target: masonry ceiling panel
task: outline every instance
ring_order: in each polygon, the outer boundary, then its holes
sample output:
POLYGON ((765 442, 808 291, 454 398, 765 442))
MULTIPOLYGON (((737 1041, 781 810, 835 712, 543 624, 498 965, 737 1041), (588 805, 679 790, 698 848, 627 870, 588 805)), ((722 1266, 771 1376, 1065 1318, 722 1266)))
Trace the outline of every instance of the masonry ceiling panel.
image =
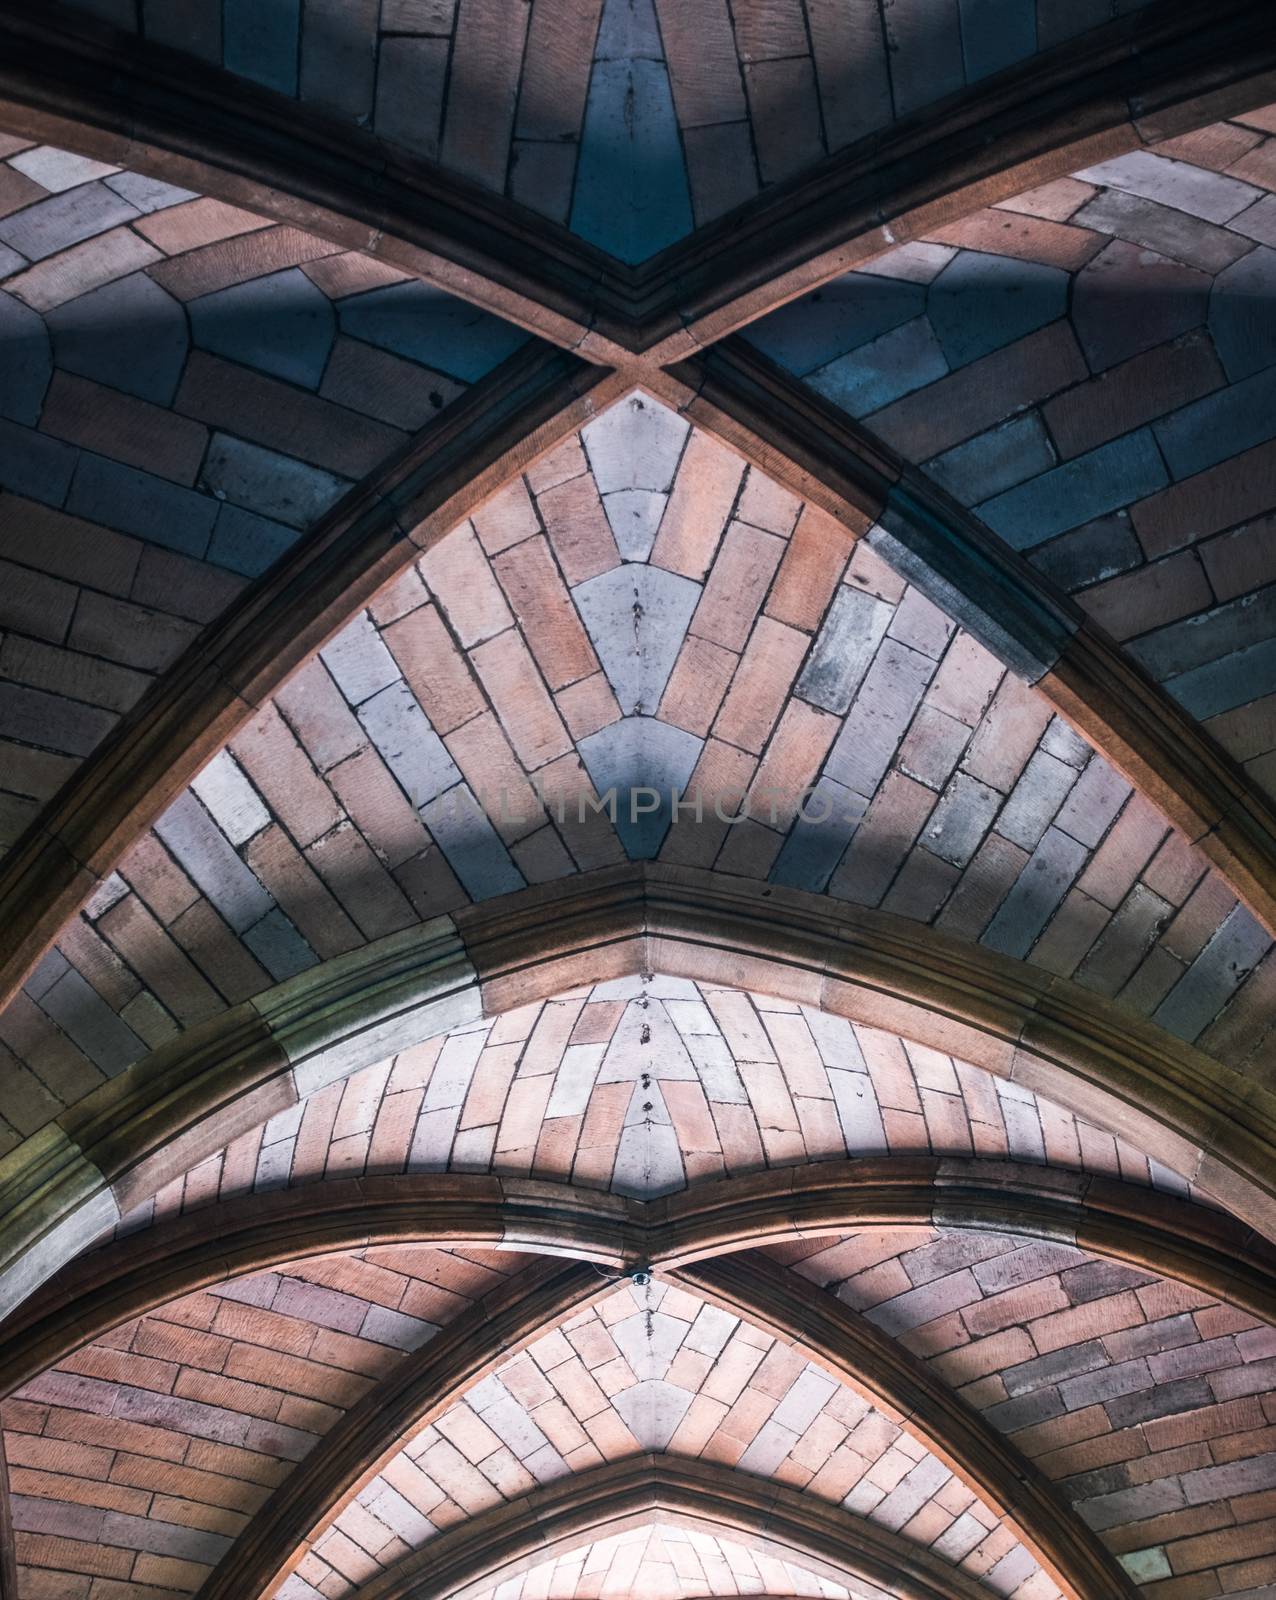
POLYGON ((0 0, 0 1105, 0 1600, 690 1600, 752 1592, 786 1600, 1257 1600, 1276 1591, 1276 1091, 1271 1070, 1276 879, 1271 544, 1276 292, 1276 24, 1260 4, 767 0, 95 0, 35 9, 0 0))

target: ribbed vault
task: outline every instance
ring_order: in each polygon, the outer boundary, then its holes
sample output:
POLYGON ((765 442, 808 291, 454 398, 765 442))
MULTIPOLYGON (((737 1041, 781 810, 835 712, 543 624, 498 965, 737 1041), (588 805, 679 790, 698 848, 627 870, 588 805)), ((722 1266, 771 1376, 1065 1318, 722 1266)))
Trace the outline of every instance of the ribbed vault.
MULTIPOLYGON (((1095 1250, 1060 1243, 1062 1213, 1031 1223, 1021 1206, 1031 1182, 1024 1170, 978 1161, 948 1164, 948 1195, 912 1205, 915 1222, 838 1235, 838 1209, 866 1192, 853 1162, 839 1194, 837 1169, 781 1186, 729 1180, 688 1195, 686 1218, 713 1218, 691 1264, 665 1267, 653 1236, 654 1281, 616 1286, 616 1272, 549 1262, 520 1270, 518 1234, 543 1249, 575 1208, 569 1190, 513 1184, 514 1231, 502 1246, 385 1244, 287 1263, 299 1217, 257 1246, 258 1274, 210 1280, 227 1227, 201 1228, 206 1288, 146 1310, 20 1389, 7 1409, 10 1459, 26 1462, 16 1507, 23 1547, 38 1567, 107 1532, 117 1569, 152 1570, 156 1543, 199 1564, 223 1554, 211 1594, 237 1594, 295 1556, 299 1584, 361 1582, 411 1543, 522 1492, 527 1475, 546 1481, 643 1448, 779 1478, 953 1559, 997 1585, 1032 1574, 969 1494, 1011 1485, 1020 1504, 1031 1469, 1000 1464, 997 1434, 1036 1457, 1044 1477, 1029 1538, 1073 1574, 1087 1537, 1053 1510, 1048 1477, 1120 1554, 1139 1548, 1136 1524, 1161 1509, 1168 1541, 1222 1515, 1240 1523, 1236 1538, 1253 1546, 1263 1498, 1243 1507, 1233 1491, 1264 1472, 1261 1417, 1273 1301, 1271 1272, 1215 1214, 1107 1182, 1113 1219, 1070 1232, 1097 1237, 1095 1250), (169 1494, 149 1514, 166 1526, 146 1535, 136 1514, 105 1518, 82 1507, 119 1508, 109 1458, 141 1490, 156 1480, 137 1455, 171 1460, 181 1438, 207 1470, 167 1473, 169 1494), (777 1223, 826 1236, 773 1247, 759 1260, 724 1204, 734 1194, 763 1234, 777 1223), (1013 1234, 998 1233, 987 1195, 974 1210, 983 1172, 1015 1218, 1013 1234), (1200 1242, 1186 1255, 1168 1279, 1154 1268, 1195 1232, 1200 1242), (277 1487, 274 1501, 224 1482, 238 1472, 277 1487), (1185 1428, 1215 1443, 1186 1458, 1171 1439, 1185 1428), (68 1446, 92 1436, 100 1447, 67 1476, 68 1446), (316 1526, 314 1559, 293 1548, 288 1529, 316 1526), (817 1203, 809 1224, 791 1220, 802 1188, 817 1203), (319 1492, 345 1505, 330 1533, 319 1492), (225 1545, 257 1503, 264 1506, 239 1544, 225 1545), (1219 1303, 1218 1292, 1255 1308, 1257 1317, 1219 1303), (221 1543, 180 1530, 217 1525, 221 1543), (713 1261, 712 1233, 736 1254, 713 1261), (1150 1208, 1141 1236, 1128 1219, 1150 1208), (342 1579, 325 1580, 325 1550, 342 1579), (1155 1244, 1158 1221, 1177 1245, 1155 1244), (1117 1467, 1086 1471, 1096 1455, 1117 1467)), ((466 1233, 464 1204, 487 1180, 457 1182, 446 1238, 466 1233)), ((110 1248, 127 1256, 192 1217, 135 1234, 110 1248)), ((916 1176, 916 1160, 893 1158, 902 1168, 896 1202, 916 1176)), ((1187 1536, 1174 1562, 1199 1559, 1187 1536)))
POLYGON ((1 1600, 555 1600, 752 1593, 864 1600, 1259 1597, 1275 1586, 1276 1110, 1268 1062, 1276 902, 1270 539, 1276 33, 1267 7, 909 0, 851 11, 816 0, 537 0, 528 4, 91 0, 0 15, 0 1068, 1 1600))

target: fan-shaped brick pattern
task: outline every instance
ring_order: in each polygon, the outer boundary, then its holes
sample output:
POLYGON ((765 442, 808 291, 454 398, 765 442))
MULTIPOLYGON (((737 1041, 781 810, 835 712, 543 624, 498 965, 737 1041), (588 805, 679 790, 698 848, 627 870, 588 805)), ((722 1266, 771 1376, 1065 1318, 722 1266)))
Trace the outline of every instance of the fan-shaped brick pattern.
POLYGON ((993 1593, 1047 1599, 1059 1593, 1009 1528, 935 1458, 889 1419, 790 1348, 677 1288, 654 1282, 641 1288, 630 1284, 536 1343, 477 1386, 433 1425, 424 1428, 339 1516, 298 1566, 297 1574, 321 1594, 339 1597, 449 1526, 564 1475, 647 1451, 694 1457, 775 1479, 832 1501, 922 1544, 985 1582, 993 1593))
POLYGON ((8 846, 152 682, 261 573, 356 482, 368 476, 443 406, 523 339, 523 335, 394 271, 233 207, 61 150, 0 137, 0 484, 0 851, 8 846))
POLYGON ((124 1231, 241 1193, 330 1178, 405 1171, 474 1171, 566 1181, 647 1198, 699 1182, 784 1166, 870 1154, 929 1154, 1046 1164, 1189 1195, 1186 1182, 1129 1145, 1015 1084, 892 1035, 763 996, 658 977, 610 982, 431 1041, 319 1091, 170 1183, 121 1222, 124 1231))
POLYGON ((622 860, 626 854, 778 881, 917 919, 1087 984, 1207 1047, 1270 1013, 1266 988, 1243 985, 1271 942, 1200 856, 1029 690, 829 516, 800 502, 655 401, 633 395, 557 448, 436 546, 298 673, 128 853, 0 1021, 9 1053, 11 1142, 170 1035, 325 959, 459 905, 622 860))
POLYGON ((1272 793, 1276 743, 1276 655, 1270 641, 1273 599, 1273 372, 1276 368, 1276 112, 1270 107, 1078 173, 942 228, 929 241, 904 247, 762 322, 749 337, 907 456, 1064 587, 1272 793))
POLYGON ((498 1287, 521 1265, 517 1255, 390 1245, 300 1262, 234 1280, 185 1297, 122 1327, 76 1353, 4 1402, 3 1418, 22 1600, 144 1600, 195 1590, 256 1510, 350 1406, 458 1313, 498 1287))
POLYGON ((1198 1290, 1055 1243, 970 1230, 888 1229, 770 1250, 804 1277, 834 1292, 916 1353, 1051 1476, 1148 1593, 1160 1597, 1267 1592, 1276 1579, 1276 1330, 1198 1290))
POLYGON ((993 9, 970 0, 897 0, 845 10, 826 0, 619 0, 379 0, 293 0, 262 14, 233 0, 77 0, 83 8, 351 122, 561 222, 622 259, 638 261, 767 187, 943 98, 1134 8, 1141 0, 1009 0, 993 9))
MULTIPOLYGON (((753 1551, 735 1541, 691 1529, 658 1523, 597 1541, 571 1553, 532 1568, 528 1573, 483 1593, 475 1600, 589 1600, 632 1593, 654 1600, 693 1600, 697 1597, 754 1594, 809 1597, 813 1600, 846 1600, 862 1590, 844 1588, 796 1563, 753 1551)), ((285 1600, 309 1600, 301 1587, 290 1597, 286 1588, 280 1591, 285 1600)))

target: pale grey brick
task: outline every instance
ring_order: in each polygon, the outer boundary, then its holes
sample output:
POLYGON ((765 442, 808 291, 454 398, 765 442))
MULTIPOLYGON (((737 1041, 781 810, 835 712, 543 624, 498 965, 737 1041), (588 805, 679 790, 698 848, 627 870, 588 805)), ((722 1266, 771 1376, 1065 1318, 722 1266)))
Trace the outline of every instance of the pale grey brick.
POLYGON ((836 593, 807 662, 796 684, 797 696, 832 713, 844 714, 849 708, 894 614, 893 607, 865 592, 842 585, 836 593))
POLYGON ((274 902, 237 854, 196 798, 189 791, 178 797, 155 825, 155 830, 183 867, 236 932, 249 927, 272 909, 274 902))

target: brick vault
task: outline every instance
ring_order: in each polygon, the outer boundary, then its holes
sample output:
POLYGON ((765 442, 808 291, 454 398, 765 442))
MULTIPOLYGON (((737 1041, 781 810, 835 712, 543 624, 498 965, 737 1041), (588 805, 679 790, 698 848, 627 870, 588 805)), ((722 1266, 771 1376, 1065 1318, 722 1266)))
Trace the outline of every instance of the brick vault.
POLYGON ((1258 1600, 1276 1588, 1276 14, 1255 0, 713 0, 0 0, 0 1600, 806 1600, 1258 1600))

